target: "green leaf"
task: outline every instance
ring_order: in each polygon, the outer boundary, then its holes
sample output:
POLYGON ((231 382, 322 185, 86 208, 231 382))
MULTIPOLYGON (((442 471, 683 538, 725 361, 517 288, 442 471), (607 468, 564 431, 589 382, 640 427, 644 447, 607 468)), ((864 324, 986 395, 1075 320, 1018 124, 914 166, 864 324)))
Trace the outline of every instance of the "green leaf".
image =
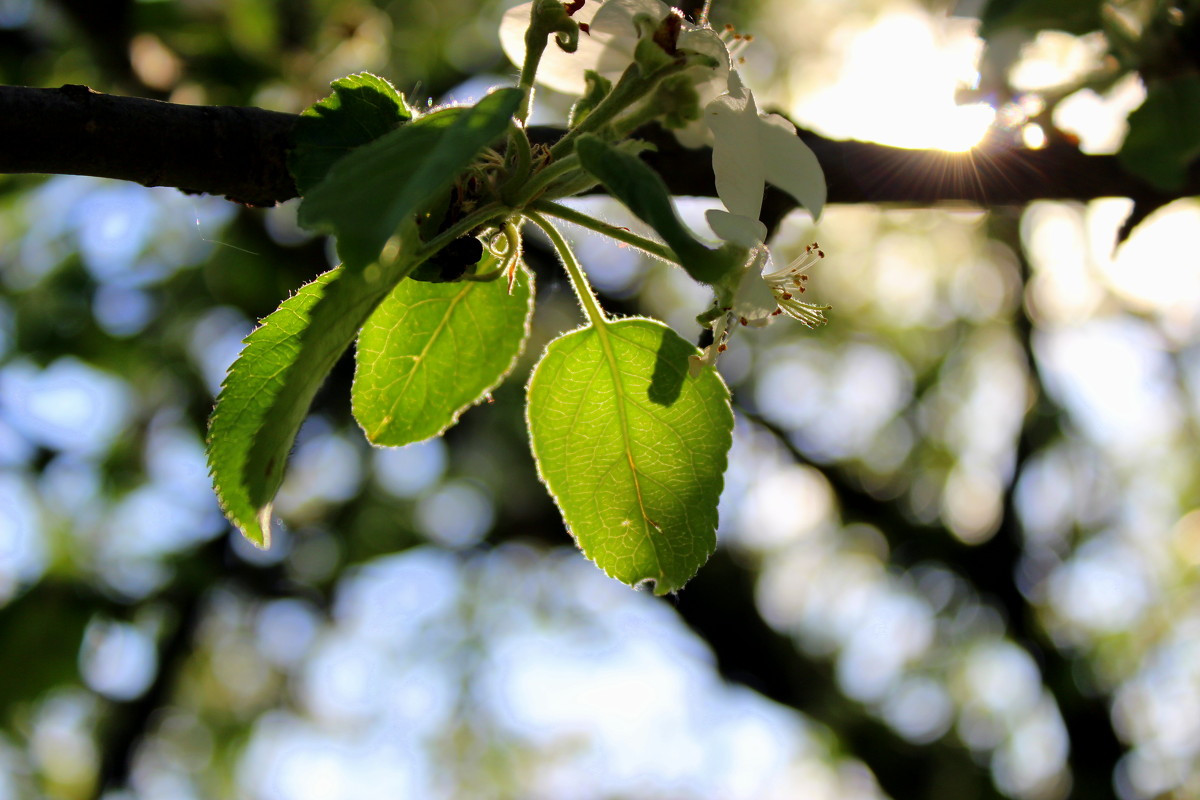
POLYGON ((656 595, 675 591, 691 578, 716 547, 717 508, 733 426, 728 390, 714 369, 689 377, 687 359, 698 351, 665 325, 653 320, 627 319, 597 327, 585 327, 552 341, 529 382, 527 415, 532 447, 541 478, 556 501, 569 528, 585 555, 612 577, 631 585, 653 580, 656 595))
POLYGON ((1117 158, 1124 167, 1165 192, 1176 192, 1186 184, 1189 166, 1200 154, 1200 76, 1190 74, 1163 81, 1150 82, 1146 99, 1129 117, 1129 132, 1117 158))
POLYGON ((583 134, 577 141, 576 150, 582 166, 602 183, 609 192, 658 233, 679 258, 682 266, 696 280, 706 283, 716 283, 731 269, 742 265, 742 258, 730 259, 725 249, 715 250, 704 245, 684 225, 675 210, 669 191, 659 175, 637 156, 623 152, 593 135, 583 134))
POLYGON ((524 93, 517 89, 498 89, 471 107, 445 109, 416 119, 351 152, 332 166, 326 178, 303 199, 298 218, 303 226, 336 234, 338 253, 345 266, 356 270, 374 261, 401 221, 415 212, 423 204, 448 187, 472 162, 481 150, 503 134, 524 93))
POLYGON ((364 72, 339 79, 331 84, 334 93, 305 110, 299 117, 294 130, 294 146, 288 155, 288 166, 300 194, 305 196, 323 179, 333 165, 352 150, 379 138, 411 119, 414 114, 400 94, 386 79, 364 72))
POLYGON ((401 257, 380 265, 353 272, 340 267, 325 273, 302 288, 265 319, 245 341, 245 347, 227 375, 211 419, 207 441, 210 472, 225 515, 258 547, 268 547, 271 504, 281 483, 287 457, 315 393, 359 329, 386 294, 411 267, 411 260, 401 257))
MULTIPOLYGON (((379 306, 361 330, 357 347, 357 363, 352 395, 354 415, 373 444, 397 446, 437 436, 456 422, 460 414, 478 401, 504 378, 514 365, 526 339, 533 308, 532 276, 522 268, 510 295, 506 280, 483 282, 428 283, 403 280, 379 306)), ((481 269, 495 266, 495 259, 485 259, 481 269)))

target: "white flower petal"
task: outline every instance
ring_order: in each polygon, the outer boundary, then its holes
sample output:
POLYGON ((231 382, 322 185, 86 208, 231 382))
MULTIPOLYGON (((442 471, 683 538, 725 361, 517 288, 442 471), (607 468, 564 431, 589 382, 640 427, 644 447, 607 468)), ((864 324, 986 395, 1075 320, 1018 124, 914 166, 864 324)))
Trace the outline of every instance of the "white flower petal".
POLYGON ((757 219, 760 213, 766 173, 766 167, 757 146, 760 123, 753 97, 748 90, 732 91, 737 81, 734 71, 730 79, 731 91, 715 99, 705 107, 704 118, 713 135, 713 167, 718 195, 730 213, 757 219))
POLYGON ((713 209, 706 212, 706 220, 716 235, 723 240, 732 242, 748 249, 759 247, 765 240, 768 232, 765 225, 758 220, 750 217, 732 214, 718 209, 713 209))
POLYGON ((634 21, 638 15, 646 15, 658 21, 665 19, 671 12, 670 7, 658 0, 606 0, 595 13, 592 25, 593 32, 602 33, 635 41, 638 33, 634 21))
MULTIPOLYGON (((724 41, 711 28, 685 29, 679 38, 678 48, 708 56, 717 62, 718 66, 714 68, 699 66, 689 69, 685 74, 692 78, 699 98, 699 105, 702 110, 716 98, 730 91, 731 70, 729 53, 724 41)), ((689 127, 694 133, 681 135, 677 131, 676 136, 685 147, 696 147, 700 144, 690 144, 684 139, 700 138, 702 144, 711 144, 712 140, 706 125, 699 120, 689 127)))
POLYGON ((816 157, 811 150, 797 135, 795 127, 781 115, 772 114, 760 118, 759 145, 765 163, 772 167, 766 176, 767 181, 789 193, 816 219, 821 215, 826 200, 827 190, 823 171, 816 157))
POLYGON ((758 218, 761 207, 763 189, 768 181, 789 193, 816 218, 820 215, 826 200, 826 186, 820 165, 812 151, 797 137, 795 127, 780 115, 759 115, 753 96, 741 83, 739 73, 732 71, 729 78, 730 91, 708 104, 705 109, 705 119, 713 134, 713 165, 718 195, 731 213, 758 218))
MULTIPOLYGON (((715 31, 710 28, 697 28, 684 21, 677 45, 679 49, 700 53, 714 59, 725 67, 724 82, 728 81, 730 58, 726 44, 715 31)), ((726 87, 722 85, 721 90, 725 91, 726 87)))
POLYGON ((765 246, 759 249, 755 256, 746 267, 736 290, 730 314, 734 319, 744 325, 759 327, 767 324, 775 314, 778 304, 775 296, 770 287, 762 277, 762 271, 769 263, 769 253, 765 246))

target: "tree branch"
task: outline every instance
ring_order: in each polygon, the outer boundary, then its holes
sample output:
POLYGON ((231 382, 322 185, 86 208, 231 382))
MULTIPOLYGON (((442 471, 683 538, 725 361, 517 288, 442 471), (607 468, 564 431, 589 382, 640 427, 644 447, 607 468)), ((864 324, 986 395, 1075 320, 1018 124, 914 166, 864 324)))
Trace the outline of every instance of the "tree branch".
POLYGON ((190 106, 96 93, 84 86, 68 85, 56 90, 0 86, 0 172, 91 175, 126 180, 149 186, 172 186, 190 193, 208 193, 249 205, 270 206, 297 195, 285 162, 297 116, 260 109, 223 106, 190 106))
MULTIPOLYGON (((80 174, 129 180, 149 186, 172 186, 185 191, 218 195, 247 205, 268 206, 297 196, 285 163, 297 116, 255 108, 220 106, 190 106, 97 93, 83 86, 68 85, 56 90, 0 86, 0 173, 80 174)), ((799 134, 814 151, 826 173, 830 203, 893 203, 924 206, 945 202, 963 202, 979 206, 1021 205, 1040 199, 1084 201, 1100 197, 1130 197, 1143 207, 1158 207, 1176 198, 1200 195, 1200 174, 1194 174, 1178 193, 1162 193, 1122 170, 1114 156, 1087 156, 1067 142, 1054 142, 1039 151, 1012 146, 997 135, 968 153, 904 149, 863 142, 830 140, 807 130, 799 134)), ((714 196, 712 170, 696 168, 709 160, 709 150, 687 150, 662 130, 652 129, 644 133, 660 148, 646 157, 677 195, 714 196)), ((771 189, 764 204, 764 216, 781 216, 796 205, 786 194, 771 189)), ((531 130, 534 141, 553 142, 563 133, 559 129, 543 127, 531 130)))

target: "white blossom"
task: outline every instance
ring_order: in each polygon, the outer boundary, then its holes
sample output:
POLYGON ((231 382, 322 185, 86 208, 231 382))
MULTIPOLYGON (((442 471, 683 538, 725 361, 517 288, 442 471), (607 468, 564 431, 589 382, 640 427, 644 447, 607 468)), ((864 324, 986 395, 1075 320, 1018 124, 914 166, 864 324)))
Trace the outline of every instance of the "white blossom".
POLYGON ((736 326, 763 327, 779 316, 786 315, 811 328, 825 323, 824 313, 829 307, 804 302, 798 297, 806 292, 809 269, 824 258, 824 251, 814 242, 806 246, 804 254, 781 269, 774 271, 769 249, 763 244, 757 248, 740 276, 730 305, 722 309, 713 326, 713 341, 700 355, 691 357, 690 371, 695 375, 703 366, 714 365, 719 354, 727 349, 729 339, 736 326))
MULTIPOLYGON (((587 29, 579 36, 579 47, 575 53, 566 53, 551 43, 547 48, 538 67, 536 83, 570 95, 582 95, 586 90, 584 71, 593 70, 615 82, 633 61, 638 34, 634 20, 642 14, 659 21, 674 13, 672 8, 659 0, 587 0, 571 17, 587 29)), ((678 49, 703 54, 717 62, 717 68, 695 67, 690 70, 702 107, 727 89, 730 60, 726 42, 710 28, 681 21, 681 30, 677 43, 678 49)), ((506 56, 519 67, 525 56, 525 31, 529 25, 532 1, 511 8, 503 17, 500 29, 500 41, 506 56)))
POLYGON ((774 270, 766 242, 767 230, 759 219, 766 182, 770 182, 788 192, 816 218, 821 214, 827 197, 823 172, 814 154, 798 137, 795 127, 780 115, 760 115, 751 91, 743 85, 737 71, 730 72, 729 91, 710 102, 705 109, 705 120, 713 135, 713 167, 717 191, 725 209, 712 209, 705 214, 710 226, 719 237, 749 249, 752 254, 737 281, 731 303, 713 325, 714 342, 699 356, 692 357, 692 372, 715 363, 718 354, 724 351, 735 325, 761 327, 784 313, 811 328, 824 323, 824 308, 798 299, 806 291, 807 271, 825 255, 815 242, 806 247, 805 254, 782 269, 774 270))
MULTIPOLYGON (((735 50, 751 40, 728 29, 720 36, 706 24, 698 26, 682 21, 677 48, 706 54, 718 62, 718 68, 694 67, 685 74, 691 77, 703 110, 701 121, 674 133, 689 148, 710 142, 717 194, 725 208, 707 211, 706 218, 717 237, 746 249, 748 256, 741 273, 717 290, 727 300, 713 323, 714 342, 702 355, 693 357, 692 371, 714 363, 736 325, 760 327, 785 314, 812 328, 823 323, 825 307, 802 302, 808 270, 825 255, 815 243, 808 246, 804 255, 783 269, 774 269, 766 239, 768 231, 759 218, 767 181, 787 192, 817 220, 822 212, 827 198, 824 176, 818 160, 784 116, 759 113, 754 96, 731 65, 730 46, 735 50)), ((589 0, 571 17, 585 26, 577 52, 570 54, 550 45, 539 67, 536 82, 573 95, 585 92, 584 71, 591 69, 615 81, 633 61, 639 33, 634 20, 641 14, 660 21, 675 11, 659 0, 589 0)), ((525 49, 524 36, 532 4, 527 2, 506 12, 501 28, 501 42, 509 59, 522 64, 525 49)))

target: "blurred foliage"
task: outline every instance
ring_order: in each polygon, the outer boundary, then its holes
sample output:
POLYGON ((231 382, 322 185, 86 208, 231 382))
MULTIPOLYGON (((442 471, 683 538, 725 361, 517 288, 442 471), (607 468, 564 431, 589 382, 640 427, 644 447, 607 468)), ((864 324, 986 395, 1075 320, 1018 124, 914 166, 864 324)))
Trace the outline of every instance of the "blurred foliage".
MULTIPOLYGON (((813 298, 834 305, 830 325, 816 333, 782 325, 736 335, 721 364, 738 416, 716 555, 680 596, 659 600, 608 581, 578 554, 533 471, 522 413, 523 379, 546 341, 581 321, 557 265, 528 238, 539 295, 531 342, 509 382, 440 439, 402 449, 371 449, 349 417, 350 362, 339 361, 303 429, 276 508, 286 523, 266 554, 231 536, 213 497, 201 443, 215 391, 253 324, 331 263, 330 245, 297 229, 294 205, 250 211, 210 198, 83 178, 0 176, 0 797, 151 797, 852 797, 1179 798, 1200 796, 1200 604, 1196 604, 1200 558, 1200 294, 1191 239, 1200 227, 1200 205, 1185 200, 1157 211, 1114 253, 1113 239, 1130 204, 1120 199, 997 210, 830 207, 817 230, 799 213, 783 222, 772 245, 782 261, 818 236, 829 257, 813 279, 813 298)), ((371 70, 420 100, 472 95, 515 76, 495 42, 501 4, 460 0, 0 0, 0 81, 37 87, 69 83, 184 102, 253 104, 298 113, 347 73, 371 70)), ((1169 80, 1195 81, 1196 3, 990 3, 982 10, 989 34, 976 95, 992 100, 1014 137, 1032 123, 1109 153, 1135 141, 1147 176, 1191 164, 1187 133, 1127 116, 1169 80)), ((758 35, 744 68, 774 80, 776 105, 796 104, 843 68, 854 37, 884 22, 938 26, 944 19, 900 0, 831 4, 768 0, 737 7, 737 25, 758 35)), ((576 249, 613 314, 651 313, 686 331, 707 299, 683 273, 580 237, 576 249)), ((704 202, 685 201, 683 219, 698 228, 704 202)), ((616 224, 639 224, 591 198, 616 224)))

